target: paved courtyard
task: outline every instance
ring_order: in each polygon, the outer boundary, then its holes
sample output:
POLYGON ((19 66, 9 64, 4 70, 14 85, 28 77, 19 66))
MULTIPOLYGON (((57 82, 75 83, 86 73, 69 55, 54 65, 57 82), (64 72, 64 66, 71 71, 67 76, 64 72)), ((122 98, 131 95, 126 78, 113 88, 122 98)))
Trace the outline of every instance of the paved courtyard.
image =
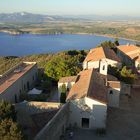
POLYGON ((75 129, 73 138, 69 138, 68 136, 67 140, 140 140, 140 89, 132 89, 131 92, 132 94, 131 98, 127 96, 123 95, 121 97, 120 109, 110 108, 108 109, 107 126, 107 134, 104 136, 97 136, 94 131, 90 131, 82 129, 83 130, 76 130, 75 129))

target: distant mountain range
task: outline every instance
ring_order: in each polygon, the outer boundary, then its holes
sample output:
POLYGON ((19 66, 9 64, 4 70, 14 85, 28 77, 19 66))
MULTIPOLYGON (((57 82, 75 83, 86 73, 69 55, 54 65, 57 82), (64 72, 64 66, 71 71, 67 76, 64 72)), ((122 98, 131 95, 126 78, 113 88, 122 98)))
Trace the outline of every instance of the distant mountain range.
POLYGON ((25 12, 21 12, 17 13, 0 13, 0 22, 40 22, 51 21, 64 20, 64 18, 59 16, 51 16, 38 14, 34 14, 25 12))
POLYGON ((24 12, 21 12, 17 13, 0 13, 0 22, 34 22, 32 23, 41 22, 54 21, 58 21, 75 20, 140 20, 140 17, 124 16, 106 16, 90 15, 86 15, 72 16, 74 15, 68 16, 59 16, 51 15, 51 16, 49 15, 35 14, 24 12))

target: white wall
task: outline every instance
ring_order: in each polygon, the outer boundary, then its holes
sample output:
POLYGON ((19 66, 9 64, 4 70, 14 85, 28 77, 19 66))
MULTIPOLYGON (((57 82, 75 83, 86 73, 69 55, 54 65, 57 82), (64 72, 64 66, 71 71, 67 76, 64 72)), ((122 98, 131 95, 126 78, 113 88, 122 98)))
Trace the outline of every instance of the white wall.
MULTIPOLYGON (((100 66, 99 62, 101 61, 96 61, 92 62, 94 61, 90 61, 88 62, 84 62, 83 65, 83 69, 88 69, 95 68, 96 69, 100 67, 100 66)), ((109 59, 105 59, 107 58, 103 59, 104 60, 106 60, 108 64, 109 65, 120 68, 122 67, 122 64, 116 61, 109 59)))
POLYGON ((89 129, 104 128, 105 128, 106 124, 106 117, 107 109, 107 105, 91 99, 86 97, 85 98, 77 100, 74 100, 70 102, 70 122, 73 126, 75 124, 80 128, 82 128, 82 118, 89 118, 89 129), (88 106, 86 107, 88 111, 85 111, 84 108, 86 104, 88 106))
POLYGON ((135 62, 135 67, 138 69, 136 70, 140 70, 140 62, 136 61, 135 62))
POLYGON ((87 69, 96 68, 94 69, 99 68, 99 61, 96 61, 92 62, 94 61, 90 61, 88 62, 84 62, 83 65, 83 69, 87 69))
POLYGON ((58 86, 59 98, 61 93, 61 88, 64 83, 66 87, 66 89, 69 89, 70 90, 75 83, 76 82, 68 82, 62 83, 58 82, 58 86))
POLYGON ((121 68, 122 67, 122 63, 109 59, 106 59, 106 60, 109 66, 110 65, 113 67, 121 68))

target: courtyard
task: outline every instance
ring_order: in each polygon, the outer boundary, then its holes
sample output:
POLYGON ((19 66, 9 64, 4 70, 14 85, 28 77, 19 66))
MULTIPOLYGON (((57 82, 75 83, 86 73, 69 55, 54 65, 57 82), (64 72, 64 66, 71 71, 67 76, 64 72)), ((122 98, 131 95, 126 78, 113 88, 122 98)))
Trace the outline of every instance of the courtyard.
POLYGON ((106 140, 140 140, 140 88, 136 88, 138 89, 131 89, 131 97, 125 96, 127 95, 122 95, 120 99, 120 107, 119 109, 111 108, 108 109, 107 124, 106 135, 100 136, 96 136, 98 135, 94 132, 96 131, 90 131, 86 129, 77 129, 73 130, 73 136, 71 139, 68 134, 66 140, 106 140))

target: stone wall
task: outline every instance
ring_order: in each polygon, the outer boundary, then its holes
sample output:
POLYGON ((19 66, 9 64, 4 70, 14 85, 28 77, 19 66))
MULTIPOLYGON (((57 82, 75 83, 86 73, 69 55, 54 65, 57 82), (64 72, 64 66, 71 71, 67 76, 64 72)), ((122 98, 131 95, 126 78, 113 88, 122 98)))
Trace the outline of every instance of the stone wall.
POLYGON ((126 94, 130 95, 131 87, 131 85, 123 83, 122 81, 121 83, 121 89, 120 93, 122 94, 126 94))
POLYGON ((34 140, 59 140, 61 135, 63 134, 65 130, 68 125, 69 115, 69 103, 66 103, 50 121, 37 135, 34 140))
POLYGON ((31 117, 31 115, 45 112, 53 109, 57 109, 61 107, 61 104, 59 103, 43 102, 25 102, 27 101, 20 103, 15 105, 15 106, 17 113, 17 117, 18 121, 22 126, 27 127, 31 127, 33 124, 31 117))

